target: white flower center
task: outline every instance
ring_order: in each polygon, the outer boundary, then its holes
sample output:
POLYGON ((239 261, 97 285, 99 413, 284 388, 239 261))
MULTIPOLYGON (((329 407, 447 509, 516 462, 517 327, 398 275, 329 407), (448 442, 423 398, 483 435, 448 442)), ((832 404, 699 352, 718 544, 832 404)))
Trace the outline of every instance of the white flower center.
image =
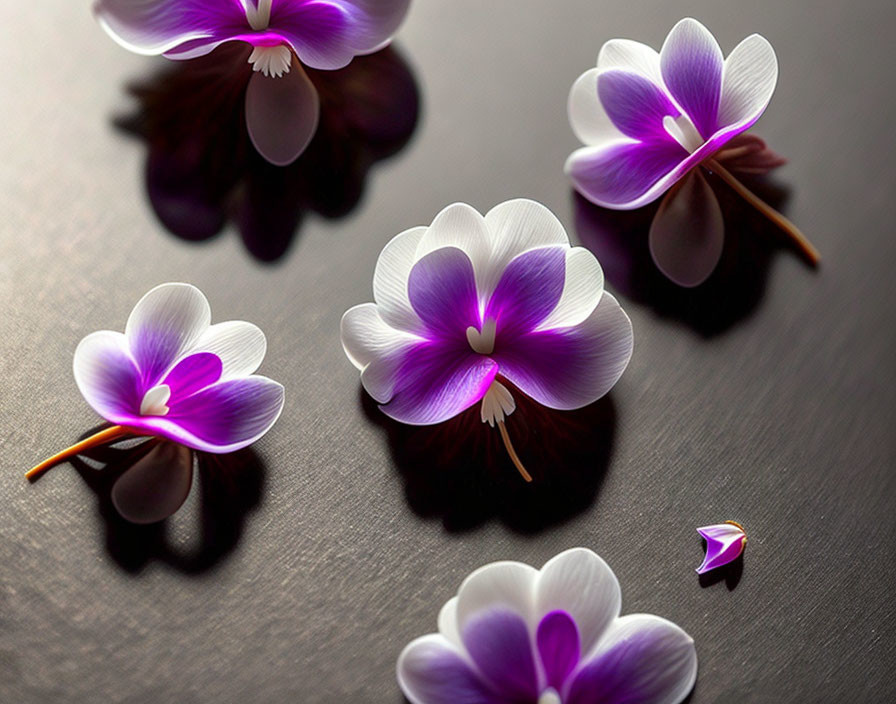
POLYGON ((249 58, 249 63, 252 63, 254 72, 261 72, 265 75, 271 77, 279 77, 290 71, 291 59, 291 50, 286 46, 282 44, 273 46, 255 46, 249 58))
POLYGON ((675 118, 667 114, 663 119, 663 125, 668 134, 674 138, 678 143, 690 153, 693 153, 703 145, 705 141, 701 136, 692 121, 686 115, 682 114, 675 118))
POLYGON ((489 423, 492 428, 496 423, 500 423, 516 409, 515 402, 510 392, 504 385, 497 381, 493 381, 487 392, 481 402, 481 418, 483 423, 489 423))
POLYGON ((245 0, 246 13, 248 21, 253 30, 260 31, 267 29, 270 23, 270 19, 272 0, 245 0))
POLYGON ((147 391, 142 400, 139 413, 144 416, 166 416, 170 410, 167 403, 171 395, 170 387, 164 384, 162 384, 152 388, 147 391))
POLYGON ((468 327, 466 331, 467 340, 473 350, 479 354, 488 355, 494 351, 496 331, 496 322, 493 318, 489 318, 483 322, 481 331, 472 326, 468 327))
POLYGON ((557 691, 552 688, 549 688, 543 692, 539 698, 538 704, 562 704, 562 701, 557 691))

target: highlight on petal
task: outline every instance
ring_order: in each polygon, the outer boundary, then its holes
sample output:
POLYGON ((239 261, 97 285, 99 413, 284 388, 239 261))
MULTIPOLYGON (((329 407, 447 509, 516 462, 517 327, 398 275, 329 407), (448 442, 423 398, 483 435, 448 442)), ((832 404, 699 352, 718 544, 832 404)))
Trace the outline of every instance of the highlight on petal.
POLYGON ((741 41, 726 59, 724 67, 719 110, 719 124, 724 125, 739 124, 750 127, 762 114, 770 101, 776 87, 778 72, 777 58, 771 44, 762 36, 754 34, 741 41))
POLYGON ((211 325, 196 342, 194 350, 211 353, 220 358, 222 366, 221 378, 226 379, 247 376, 254 373, 260 366, 266 353, 267 343, 264 333, 254 324, 243 321, 229 321, 211 325))
POLYGON ((113 423, 123 423, 138 413, 143 397, 143 388, 140 371, 130 352, 126 337, 121 333, 109 331, 99 331, 86 336, 79 344, 74 354, 73 371, 76 384, 87 402, 98 414, 113 423))
POLYGON ((701 172, 695 169, 667 193, 653 219, 649 232, 649 247, 654 262, 664 275, 680 286, 693 287, 703 283, 715 269, 721 256, 724 243, 724 219, 718 200, 701 172))
POLYGON ((564 327, 572 327, 578 325, 588 318, 598 304, 604 291, 604 275, 601 267, 595 256, 585 247, 574 247, 566 251, 566 262, 564 287, 559 301, 547 318, 537 326, 536 330, 545 330, 564 327))
POLYGON ((625 136, 613 123, 602 104, 598 92, 598 83, 599 71, 596 67, 582 74, 574 83, 568 99, 568 115, 573 132, 580 141, 589 146, 597 146, 621 139, 625 136))
POLYGON ((147 524, 158 522, 172 515, 183 505, 191 489, 193 473, 193 453, 189 448, 170 442, 161 441, 155 443, 154 447, 118 478, 112 488, 111 497, 114 506, 121 516, 132 523, 147 524))
POLYGON ((727 521, 725 523, 697 528, 697 532, 706 540, 706 554, 703 562, 696 570, 698 574, 703 574, 736 560, 743 552, 747 539, 746 535, 741 525, 733 521, 727 521))
POLYGON ((488 564, 476 570, 466 578, 459 588, 457 598, 457 629, 462 635, 475 616, 497 608, 509 609, 520 615, 530 628, 534 628, 535 585, 539 572, 531 566, 519 562, 503 561, 488 564))
POLYGON ((245 98, 246 126, 251 140, 257 151, 268 161, 277 166, 286 166, 295 161, 304 151, 313 138, 318 126, 320 107, 319 97, 316 89, 300 65, 294 60, 291 70, 279 77, 268 76, 256 71, 250 79, 245 98))
POLYGON ((353 36, 352 41, 354 49, 360 54, 371 53, 384 47, 396 32, 403 21, 410 6, 410 0, 339 0, 349 11, 353 21, 353 36))
POLYGON ((613 69, 619 69, 636 72, 642 75, 658 86, 662 86, 663 82, 660 64, 660 54, 654 49, 640 42, 626 39, 611 39, 602 46, 598 57, 597 68, 601 71, 613 69))
POLYGON ((422 322, 414 311, 408 296, 408 281, 411 270, 417 260, 416 255, 420 241, 427 231, 427 227, 415 227, 396 236, 385 246, 377 262, 374 274, 373 284, 374 298, 380 315, 385 323, 395 328, 413 333, 420 333, 424 329, 422 322))
POLYGON ((464 252, 471 262, 479 292, 483 291, 483 281, 488 265, 492 247, 491 236, 484 217, 472 207, 463 203, 455 203, 443 209, 435 218, 420 239, 415 256, 418 261, 427 255, 441 248, 454 247, 464 252))

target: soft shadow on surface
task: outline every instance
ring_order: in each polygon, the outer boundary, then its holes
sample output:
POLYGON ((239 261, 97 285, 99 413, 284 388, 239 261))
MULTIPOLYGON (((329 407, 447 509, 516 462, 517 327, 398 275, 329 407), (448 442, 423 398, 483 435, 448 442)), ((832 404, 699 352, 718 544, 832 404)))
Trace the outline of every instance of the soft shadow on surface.
MULTIPOLYGON (((770 263, 775 252, 789 247, 784 234, 711 173, 706 176, 717 197, 724 217, 725 237, 721 257, 716 268, 705 282, 694 288, 684 288, 667 279, 654 264, 649 248, 648 233, 660 201, 633 211, 617 211, 599 207, 574 192, 574 203, 576 230, 581 243, 595 254, 600 262, 607 280, 614 289, 633 301, 648 305, 661 317, 679 320, 703 336, 711 337, 725 332, 754 313, 764 296, 770 263)), ((789 190, 766 179, 743 177, 744 184, 771 206, 779 210, 789 196, 789 190)))
POLYGON ((303 154, 289 166, 279 167, 266 162, 254 149, 246 132, 244 99, 252 69, 247 60, 250 49, 244 45, 226 43, 207 56, 183 62, 172 61, 152 78, 129 86, 128 90, 140 103, 135 113, 115 120, 119 128, 147 142, 146 187, 151 205, 164 226, 178 238, 198 242, 218 236, 230 220, 236 225, 249 252, 260 261, 273 262, 287 253, 307 211, 334 219, 350 214, 362 197, 366 175, 375 162, 396 154, 408 143, 417 125, 420 95, 411 69, 393 47, 354 60, 348 67, 335 71, 306 70, 320 97, 320 120, 317 132, 303 154))
POLYGON ((117 479, 149 452, 154 441, 148 440, 129 446, 109 446, 96 448, 71 462, 87 486, 97 495, 99 514, 105 523, 107 548, 111 557, 127 572, 138 573, 153 560, 161 561, 186 574, 198 574, 210 570, 232 552, 239 542, 247 515, 261 505, 266 470, 264 464, 251 448, 223 455, 195 452, 193 492, 199 492, 197 501, 190 501, 173 516, 163 521, 146 525, 134 524, 121 517, 112 502, 112 490, 117 479), (183 521, 190 526, 190 545, 172 539, 171 525, 173 521, 183 521))
POLYGON ((513 393, 518 407, 505 423, 516 450, 534 480, 530 484, 524 481, 508 457, 497 430, 481 422, 479 404, 447 422, 432 426, 411 426, 396 422, 386 416, 362 388, 361 404, 369 420, 385 430, 391 453, 405 485, 406 496, 411 509, 421 518, 440 518, 448 532, 460 532, 473 529, 493 518, 499 519, 514 531, 531 535, 561 523, 586 510, 596 497, 609 464, 614 436, 616 411, 609 395, 578 411, 556 411, 542 407, 518 392, 513 393))
MULTIPOLYGON (((706 588, 724 581, 728 591, 733 591, 739 584, 743 574, 744 566, 744 552, 738 558, 727 564, 698 576, 698 581, 702 589, 706 588)), ((701 544, 705 553, 706 545, 705 540, 701 539, 701 544)))

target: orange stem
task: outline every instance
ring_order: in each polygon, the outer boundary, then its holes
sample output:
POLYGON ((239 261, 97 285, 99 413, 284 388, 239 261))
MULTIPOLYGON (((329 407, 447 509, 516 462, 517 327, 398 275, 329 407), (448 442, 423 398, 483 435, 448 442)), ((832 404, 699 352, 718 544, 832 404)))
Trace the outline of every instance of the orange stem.
POLYGON ((504 422, 499 420, 497 424, 504 444, 510 458, 521 475, 526 482, 532 482, 532 477, 528 472, 522 463, 513 446, 504 422))
POLYGON ((58 464, 91 448, 107 444, 125 436, 136 434, 133 430, 123 426, 112 426, 52 456, 34 467, 25 474, 26 479, 33 481, 45 471, 58 464))
POLYGON ((748 189, 732 174, 714 159, 709 159, 705 163, 708 168, 715 173, 751 205, 764 215, 788 235, 813 266, 817 266, 820 260, 820 254, 803 233, 788 219, 766 203, 748 189))

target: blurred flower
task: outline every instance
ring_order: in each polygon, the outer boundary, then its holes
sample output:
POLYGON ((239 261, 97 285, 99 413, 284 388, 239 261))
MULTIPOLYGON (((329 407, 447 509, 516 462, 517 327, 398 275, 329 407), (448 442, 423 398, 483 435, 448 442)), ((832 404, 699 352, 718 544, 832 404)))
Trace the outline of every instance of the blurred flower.
POLYGON ((726 521, 725 523, 697 528, 697 532, 706 540, 706 553, 703 563, 695 570, 699 574, 703 574, 709 571, 725 565, 737 559, 742 554, 746 544, 747 537, 741 525, 733 521, 726 521))
POLYGON ((607 704, 679 704, 693 688, 697 672, 697 658, 692 638, 677 625, 648 613, 619 617, 621 597, 618 581, 606 563, 590 550, 578 547, 555 556, 540 571, 518 562, 494 562, 475 571, 462 583, 457 595, 445 604, 438 617, 438 632, 413 640, 402 652, 397 662, 397 677, 403 693, 414 704, 590 704, 597 701, 607 704))
POLYGON ((429 227, 416 227, 395 237, 380 254, 373 281, 375 303, 366 303, 348 310, 342 320, 342 343, 349 358, 361 372, 362 385, 390 418, 421 426, 443 422, 479 402, 482 421, 498 427, 511 458, 525 479, 531 480, 512 447, 503 421, 516 409, 512 388, 550 408, 564 410, 580 409, 606 394, 625 370, 632 352, 632 325, 612 295, 603 291, 603 275, 595 256, 581 247, 571 247, 563 226, 547 208, 533 201, 515 200, 501 204, 483 216, 466 204, 455 204, 442 211, 429 227))

